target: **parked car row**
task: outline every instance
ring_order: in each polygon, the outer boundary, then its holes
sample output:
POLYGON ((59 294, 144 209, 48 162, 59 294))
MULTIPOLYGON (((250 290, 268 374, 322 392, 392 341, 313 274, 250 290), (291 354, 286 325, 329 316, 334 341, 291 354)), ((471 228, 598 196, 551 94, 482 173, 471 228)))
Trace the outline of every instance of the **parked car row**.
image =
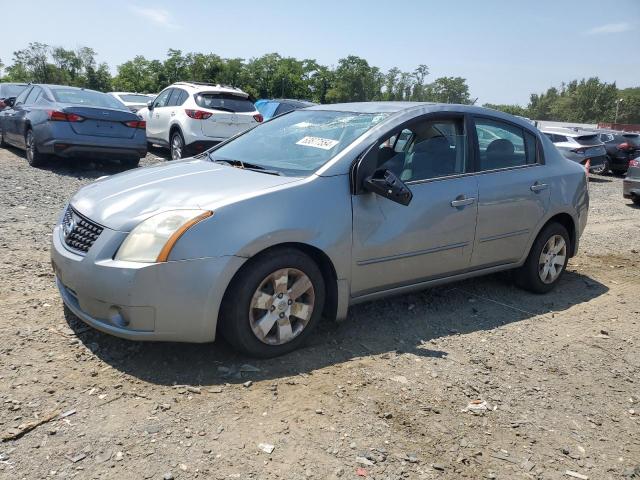
POLYGON ((605 130, 590 131, 565 128, 549 128, 541 130, 555 145, 566 158, 581 164, 592 173, 599 174, 610 172, 617 174, 624 174, 629 167, 630 160, 640 155, 640 134, 605 130))
POLYGON ((155 95, 124 92, 101 93, 93 90, 55 85, 0 84, 0 93, 5 96, 0 109, 0 144, 9 144, 26 150, 29 163, 34 166, 41 165, 53 155, 64 157, 88 155, 118 159, 130 166, 136 166, 150 144, 169 148, 173 160, 202 152, 212 146, 262 122, 263 117, 244 91, 233 87, 194 82, 177 82, 155 95))

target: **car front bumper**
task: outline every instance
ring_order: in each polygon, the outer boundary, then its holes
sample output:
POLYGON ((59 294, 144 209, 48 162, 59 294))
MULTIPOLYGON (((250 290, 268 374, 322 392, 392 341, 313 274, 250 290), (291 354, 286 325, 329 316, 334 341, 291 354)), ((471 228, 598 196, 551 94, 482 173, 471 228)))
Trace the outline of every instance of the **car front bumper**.
POLYGON ((230 256, 147 264, 113 260, 113 255, 126 236, 124 232, 113 231, 105 228, 86 255, 81 255, 69 249, 64 243, 60 225, 54 229, 51 255, 57 286, 64 302, 70 310, 84 322, 103 332, 131 340, 173 341, 202 343, 214 340, 219 309, 226 287, 237 270, 244 262, 245 258, 230 256))

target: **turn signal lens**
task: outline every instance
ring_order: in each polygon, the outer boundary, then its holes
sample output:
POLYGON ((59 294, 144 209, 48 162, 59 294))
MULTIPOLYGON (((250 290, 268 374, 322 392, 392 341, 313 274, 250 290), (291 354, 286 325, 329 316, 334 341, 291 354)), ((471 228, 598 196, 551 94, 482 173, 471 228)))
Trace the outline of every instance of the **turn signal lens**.
POLYGON ((264 120, 264 118, 262 114, 258 113, 258 114, 253 115, 253 117, 258 123, 262 123, 264 120))

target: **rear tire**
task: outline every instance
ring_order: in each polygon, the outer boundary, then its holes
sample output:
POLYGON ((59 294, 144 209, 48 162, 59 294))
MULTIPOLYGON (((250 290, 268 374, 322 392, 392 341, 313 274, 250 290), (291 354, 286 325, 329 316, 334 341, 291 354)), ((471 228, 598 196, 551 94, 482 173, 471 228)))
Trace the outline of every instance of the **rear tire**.
POLYGON ((640 206, 640 196, 638 195, 636 195, 632 197, 632 201, 635 205, 640 206))
POLYGON ((302 345, 320 320, 325 302, 325 286, 322 274, 317 264, 307 255, 297 250, 289 248, 278 248, 261 255, 256 256, 245 265, 228 286, 222 304, 220 315, 220 331, 229 343, 242 352, 252 357, 265 358, 275 357, 293 351, 302 345))
POLYGON ((25 134, 26 157, 28 162, 30 166, 34 167, 38 167, 42 166, 47 162, 48 156, 43 154, 39 152, 37 147, 33 131, 30 127, 25 134))
POLYGON ((0 131, 0 148, 4 148, 8 147, 8 145, 4 140, 4 135, 3 131, 0 131))
POLYGON ((172 133, 171 138, 170 145, 171 159, 176 160, 184 158, 185 150, 185 146, 184 139, 180 131, 178 129, 172 133))
POLYGON ((561 278, 565 271, 571 249, 569 234, 563 225, 553 222, 544 227, 534 242, 524 265, 514 271, 514 278, 517 286, 535 293, 546 293, 552 290, 561 278))

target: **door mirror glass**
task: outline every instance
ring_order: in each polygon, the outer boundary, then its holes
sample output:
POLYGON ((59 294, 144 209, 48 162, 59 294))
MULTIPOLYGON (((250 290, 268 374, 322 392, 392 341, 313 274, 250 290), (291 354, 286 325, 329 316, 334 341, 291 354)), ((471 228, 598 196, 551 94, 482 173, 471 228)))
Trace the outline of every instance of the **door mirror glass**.
POLYGON ((412 199, 412 193, 408 187, 392 172, 386 169, 378 169, 370 176, 365 178, 363 188, 368 191, 374 193, 397 203, 408 206, 412 199))
POLYGON ((154 101, 152 100, 147 102, 147 106, 149 110, 153 110, 154 108, 154 101))
POLYGON ((15 103, 16 97, 10 97, 4 99, 3 102, 5 106, 11 108, 13 107, 15 103))

